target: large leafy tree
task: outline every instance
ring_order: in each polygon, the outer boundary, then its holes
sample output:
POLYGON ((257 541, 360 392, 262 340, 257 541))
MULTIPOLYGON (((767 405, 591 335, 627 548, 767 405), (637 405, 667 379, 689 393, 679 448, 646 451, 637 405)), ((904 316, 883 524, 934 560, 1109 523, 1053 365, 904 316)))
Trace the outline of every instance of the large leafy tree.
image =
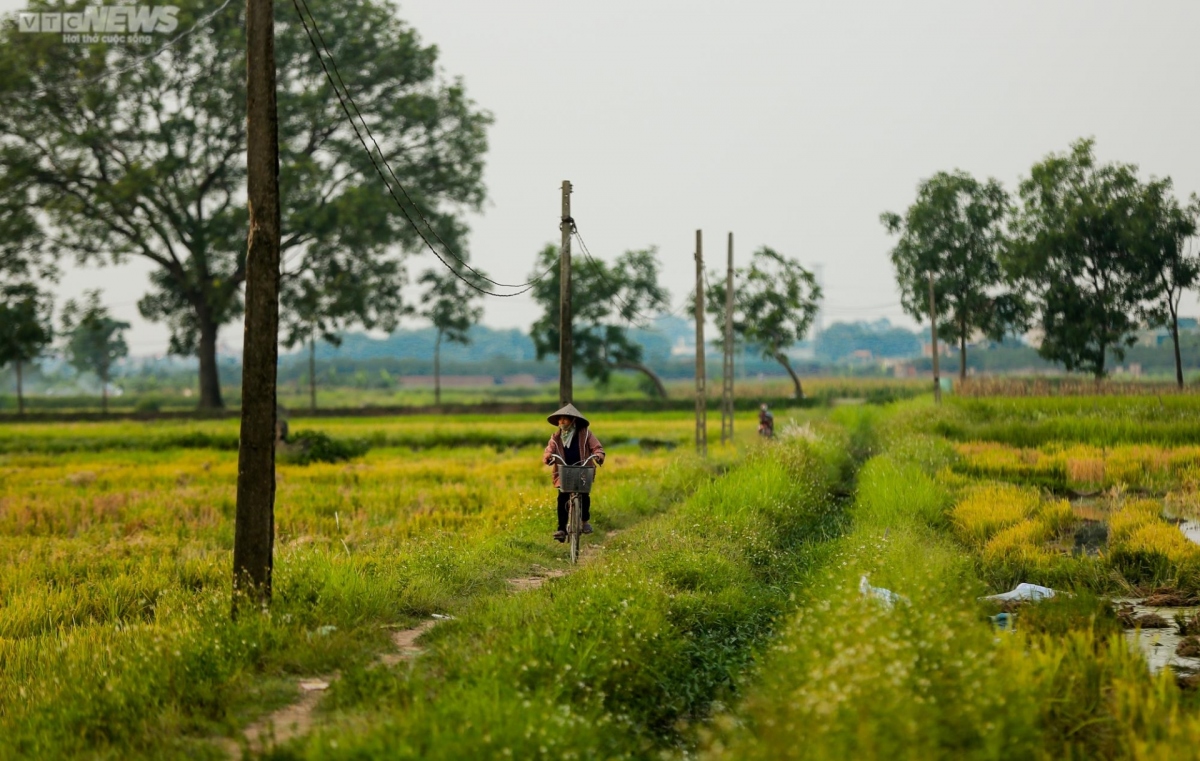
MULTIPOLYGON (((41 219, 53 250, 74 254, 81 261, 120 263, 133 256, 153 261, 152 289, 138 305, 144 317, 170 325, 172 351, 200 358, 200 407, 222 406, 216 359, 218 330, 241 314, 246 250, 244 5, 234 2, 158 56, 137 62, 145 50, 123 45, 68 45, 58 35, 19 33, 15 23, 5 23, 0 39, 0 198, 21 187, 41 219)), ((431 232, 455 249, 464 235, 460 213, 483 202, 482 161, 490 116, 473 105, 458 82, 445 82, 436 69, 437 51, 397 18, 388 0, 336 0, 311 6, 351 95, 410 197, 400 196, 413 218, 427 218, 431 232)), ((347 257, 366 267, 421 244, 416 234, 384 187, 346 120, 290 4, 275 4, 284 278, 310 278, 330 289, 347 257)), ((179 28, 188 30, 213 4, 179 0, 179 28)), ((396 285, 381 272, 374 282, 386 291, 396 285)), ((52 9, 42 0, 35 0, 31 10, 52 9)))
POLYGON ((0 285, 0 368, 12 364, 15 370, 19 414, 24 414, 23 377, 23 366, 40 356, 53 339, 51 321, 53 304, 50 294, 40 289, 30 281, 0 285))
MULTIPOLYGON (((607 382, 613 370, 632 370, 642 373, 652 385, 657 395, 666 398, 666 390, 661 380, 643 361, 642 347, 629 336, 631 328, 649 329, 651 320, 668 307, 668 293, 659 283, 659 266, 656 248, 650 248, 625 252, 611 265, 586 256, 574 258, 571 276, 573 367, 581 369, 587 378, 603 383, 607 382)), ((549 244, 539 254, 536 267, 538 273, 550 270, 532 289, 534 298, 543 314, 532 326, 531 333, 538 359, 559 354, 560 289, 559 248, 549 244)))
POLYGON ((323 275, 319 277, 311 272, 300 272, 282 279, 281 300, 286 306, 281 315, 282 343, 290 349, 307 342, 309 348, 309 375, 310 409, 317 408, 315 346, 318 339, 339 347, 343 331, 356 324, 368 329, 394 330, 401 318, 411 312, 411 308, 402 302, 401 289, 406 280, 405 271, 397 260, 389 258, 371 259, 348 255, 334 255, 330 260, 323 275))
POLYGON ((58 273, 44 234, 37 222, 30 201, 32 196, 27 185, 16 178, 5 178, 9 180, 3 183, 6 193, 0 193, 0 283, 11 284, 28 281, 38 278, 56 279, 58 273))
MULTIPOLYGON (((753 253, 750 266, 734 269, 734 310, 732 324, 735 341, 757 347, 763 358, 776 361, 786 370, 794 385, 796 399, 803 398, 802 384, 787 355, 787 351, 805 336, 818 310, 822 294, 813 274, 798 262, 765 245, 753 253)), ((719 329, 724 329, 726 309, 725 279, 714 274, 709 279, 705 291, 706 311, 712 316, 719 329)))
POLYGON ((1139 229, 1147 195, 1133 165, 1115 163, 1101 164, 1095 159, 1093 139, 1077 140, 1066 153, 1052 154, 1033 166, 1030 176, 1020 184, 1021 208, 1016 218, 1016 237, 1003 259, 1007 269, 1034 298, 1043 335, 1039 352, 1044 358, 1062 363, 1068 370, 1090 372, 1099 380, 1106 374, 1105 362, 1108 351, 1123 359, 1125 347, 1134 343, 1140 305, 1155 294, 1154 280, 1144 272, 1139 229))
POLYGON ((114 319, 100 301, 100 290, 87 291, 83 303, 69 300, 64 307, 61 318, 65 340, 65 355, 72 366, 80 373, 92 372, 101 380, 102 392, 102 411, 108 412, 108 389, 113 363, 128 355, 128 346, 123 333, 131 327, 129 323, 114 319))
MULTIPOLYGON (((421 297, 422 307, 419 314, 430 320, 436 332, 434 355, 434 374, 435 404, 441 405, 440 364, 440 351, 444 340, 466 346, 470 344, 469 329, 480 321, 483 311, 478 302, 483 294, 468 285, 469 280, 478 280, 478 277, 469 277, 460 270, 431 269, 425 272, 418 281, 426 287, 421 297)), ((476 270, 476 275, 483 274, 476 270)))
POLYGON ((1150 325, 1166 325, 1170 332, 1173 344, 1177 386, 1183 388, 1184 382, 1178 329, 1179 305, 1184 291, 1195 287, 1200 280, 1200 258, 1189 246, 1197 230, 1197 220, 1200 216, 1200 199, 1194 195, 1186 206, 1182 206, 1171 192, 1172 182, 1168 178, 1149 181, 1145 184, 1140 210, 1134 221, 1135 229, 1134 236, 1140 271, 1152 280, 1151 297, 1141 305, 1140 315, 1150 325))
POLYGON ((880 218, 887 231, 899 237, 891 253, 904 311, 919 321, 929 319, 929 277, 933 276, 939 338, 959 345, 959 379, 966 379, 967 341, 977 332, 998 341, 1008 329, 1024 326, 1027 308, 1017 293, 1003 290, 1007 280, 998 258, 1006 243, 1004 224, 1009 212, 1009 197, 996 179, 980 182, 963 171, 940 172, 919 183, 916 200, 903 215, 887 212, 880 218))

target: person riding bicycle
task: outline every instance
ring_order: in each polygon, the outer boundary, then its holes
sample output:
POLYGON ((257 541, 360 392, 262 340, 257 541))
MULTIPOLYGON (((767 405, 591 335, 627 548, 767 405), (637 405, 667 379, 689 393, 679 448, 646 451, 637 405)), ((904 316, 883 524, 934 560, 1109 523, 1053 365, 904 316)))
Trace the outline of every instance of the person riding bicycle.
POLYGON ((768 438, 773 437, 774 429, 774 418, 773 414, 769 409, 767 404, 763 403, 760 408, 759 415, 759 435, 768 438))
MULTIPOLYGON (((605 457, 604 448, 591 430, 589 421, 571 403, 547 417, 549 424, 557 426, 558 430, 551 436, 543 454, 543 464, 552 465, 552 482, 557 489, 560 485, 559 467, 553 460, 555 455, 572 465, 582 462, 589 457, 595 456, 594 465, 602 465, 605 457)), ((556 541, 565 542, 570 494, 559 492, 557 496, 557 529, 553 536, 556 541)), ((592 533, 590 522, 590 494, 584 493, 580 495, 582 509, 583 533, 592 533)))

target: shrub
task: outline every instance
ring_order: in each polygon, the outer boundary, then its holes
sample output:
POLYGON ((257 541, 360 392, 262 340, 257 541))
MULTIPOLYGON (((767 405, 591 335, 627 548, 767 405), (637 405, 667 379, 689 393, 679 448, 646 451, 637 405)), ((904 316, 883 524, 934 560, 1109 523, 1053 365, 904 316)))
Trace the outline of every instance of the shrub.
POLYGON ((284 462, 300 465, 306 465, 317 462, 335 463, 349 460, 364 454, 370 449, 366 441, 354 439, 350 440, 336 439, 321 431, 306 430, 290 435, 290 440, 283 451, 281 458, 284 462))

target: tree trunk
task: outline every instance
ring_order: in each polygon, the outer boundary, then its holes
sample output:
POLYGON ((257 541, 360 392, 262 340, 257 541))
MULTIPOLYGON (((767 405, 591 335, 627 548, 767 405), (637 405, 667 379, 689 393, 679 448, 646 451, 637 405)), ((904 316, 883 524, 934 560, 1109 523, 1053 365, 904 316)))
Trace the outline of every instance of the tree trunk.
POLYGON ((15 364, 16 382, 18 409, 18 415, 24 415, 24 409, 22 367, 22 362, 18 359, 15 364))
POLYGON ((216 354, 217 338, 219 327, 204 315, 197 315, 200 322, 200 338, 198 348, 200 393, 198 405, 199 409, 222 409, 223 405, 216 354))
POLYGON ((664 399, 668 398, 668 394, 662 381, 656 374, 645 365, 641 363, 630 362, 614 363, 614 367, 620 369, 637 371, 643 373, 650 380, 654 387, 658 397, 664 399))
POLYGON ((960 368, 959 377, 960 385, 965 382, 967 369, 967 359, 965 326, 960 324, 960 368))
POLYGON ((442 331, 439 329, 435 343, 434 362, 435 398, 435 405, 440 407, 441 403, 440 384, 440 347, 442 340, 442 331))
POLYGON ((108 372, 106 371, 100 374, 100 378, 102 382, 102 414, 108 414, 108 396, 107 392, 108 380, 108 372))
POLYGON ((1171 309, 1171 316, 1172 322, 1171 327, 1171 331, 1174 348, 1174 355, 1176 370, 1176 379, 1178 388, 1183 390, 1184 384, 1184 379, 1182 369, 1180 348, 1178 330, 1178 318, 1174 309, 1171 309))
POLYGON ((316 388, 315 377, 315 335, 310 335, 309 377, 310 405, 310 410, 315 412, 317 408, 316 388))
POLYGON ((1097 387, 1097 394, 1099 391, 1099 385, 1105 375, 1105 366, 1107 350, 1107 345, 1101 345, 1098 357, 1094 379, 1097 387))
POLYGON ((795 387, 795 399, 803 399, 804 397, 800 379, 791 366, 789 361, 784 353, 777 353, 774 358, 786 369, 795 387))

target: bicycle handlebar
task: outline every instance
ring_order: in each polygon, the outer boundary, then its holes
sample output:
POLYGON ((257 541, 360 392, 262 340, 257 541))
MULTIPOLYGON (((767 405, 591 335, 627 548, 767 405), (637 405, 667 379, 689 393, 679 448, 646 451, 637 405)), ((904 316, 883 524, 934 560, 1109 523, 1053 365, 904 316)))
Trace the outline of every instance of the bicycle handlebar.
POLYGON ((581 466, 586 467, 588 462, 598 457, 600 454, 594 454, 590 456, 581 463, 575 466, 571 466, 566 463, 564 458, 555 453, 551 453, 551 458, 556 459, 563 465, 569 467, 579 467, 581 466))

